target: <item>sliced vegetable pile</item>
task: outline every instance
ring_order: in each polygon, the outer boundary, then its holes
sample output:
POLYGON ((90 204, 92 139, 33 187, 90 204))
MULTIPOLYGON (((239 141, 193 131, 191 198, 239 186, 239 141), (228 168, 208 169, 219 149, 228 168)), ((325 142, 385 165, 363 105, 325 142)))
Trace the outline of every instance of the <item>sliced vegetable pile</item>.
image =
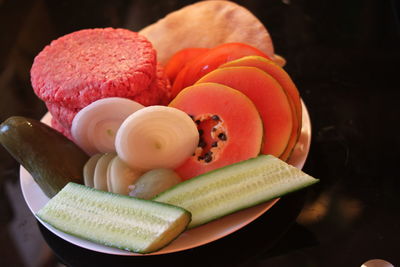
POLYGON ((114 145, 116 133, 122 122, 130 115, 145 106, 125 98, 115 97, 111 97, 98 100, 91 103, 76 114, 72 122, 71 133, 74 140, 77 144, 89 154, 92 154, 100 152, 115 152, 114 145))
MULTIPOLYGON (((68 81, 63 81, 61 76, 40 76, 42 70, 34 72, 41 94, 52 113, 58 117, 53 122, 53 127, 62 131, 64 135, 38 121, 22 117, 11 117, 0 125, 0 142, 30 173, 45 194, 51 199, 36 215, 59 230, 91 241, 139 253, 149 253, 164 247, 188 227, 193 228, 224 216, 314 184, 319 181, 284 162, 290 157, 299 137, 302 125, 302 108, 299 92, 288 74, 276 61, 271 45, 262 50, 241 41, 219 43, 213 47, 185 47, 174 54, 164 50, 163 58, 169 57, 164 67, 156 62, 154 52, 144 37, 124 31, 127 37, 133 35, 137 46, 145 44, 147 49, 134 56, 141 59, 140 66, 135 66, 135 62, 123 56, 119 58, 118 49, 112 47, 113 54, 107 54, 113 63, 95 61, 103 58, 98 54, 94 60, 89 53, 78 76, 68 76, 68 81), (148 70, 148 74, 137 71, 132 75, 129 68, 148 70), (59 84, 55 91, 45 84, 59 84), (103 72, 91 70, 103 68, 103 72), (119 79, 108 80, 111 76, 119 79)), ((205 1, 209 3, 195 5, 202 13, 219 12, 216 8, 226 4, 248 17, 248 12, 226 1, 205 1), (208 6, 213 7, 211 11, 202 9, 208 6)), ((74 54, 72 62, 68 57, 59 59, 72 64, 81 59, 74 54)), ((152 26, 145 32, 153 37, 158 26, 152 26)), ((103 32, 113 33, 113 44, 120 41, 111 28, 103 32)), ((97 31, 85 31, 86 35, 97 38, 97 31)), ((83 49, 89 52, 91 43, 85 41, 83 49)), ((74 49, 80 50, 78 42, 73 42, 74 49)), ((81 38, 72 34, 68 39, 81 38)), ((70 72, 79 65, 69 66, 70 72)), ((265 40, 270 36, 263 30, 265 40)), ((123 37, 127 44, 133 40, 123 37)), ((46 47, 49 54, 53 47, 46 47)))
POLYGON ((193 153, 199 141, 199 134, 196 126, 192 119, 184 112, 176 108, 161 106, 149 106, 134 113, 127 118, 122 124, 116 135, 115 146, 118 156, 133 168, 144 170, 150 170, 156 168, 176 168, 193 153))

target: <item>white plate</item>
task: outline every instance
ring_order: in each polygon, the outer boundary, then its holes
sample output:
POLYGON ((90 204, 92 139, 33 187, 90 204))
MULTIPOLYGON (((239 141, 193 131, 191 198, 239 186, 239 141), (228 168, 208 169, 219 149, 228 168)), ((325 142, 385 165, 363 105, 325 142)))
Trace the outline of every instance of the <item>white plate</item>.
MULTIPOLYGON (((161 250, 147 255, 162 254, 170 253, 188 249, 203 245, 221 238, 234 232, 245 226, 255 220, 273 206, 279 200, 278 199, 241 211, 199 227, 187 231, 180 235, 177 239, 161 250)), ((33 214, 36 214, 49 200, 34 181, 31 175, 22 167, 20 169, 20 181, 24 197, 26 202, 33 214)), ((303 108, 302 127, 301 135, 293 153, 289 160, 289 163, 301 169, 304 164, 308 154, 311 138, 311 127, 309 115, 306 106, 302 103, 303 108)), ((62 232, 56 229, 37 218, 44 226, 56 235, 69 242, 78 246, 91 250, 104 253, 118 255, 141 255, 105 246, 81 239, 62 232)), ((49 124, 51 117, 48 113, 43 117, 42 121, 49 124)))

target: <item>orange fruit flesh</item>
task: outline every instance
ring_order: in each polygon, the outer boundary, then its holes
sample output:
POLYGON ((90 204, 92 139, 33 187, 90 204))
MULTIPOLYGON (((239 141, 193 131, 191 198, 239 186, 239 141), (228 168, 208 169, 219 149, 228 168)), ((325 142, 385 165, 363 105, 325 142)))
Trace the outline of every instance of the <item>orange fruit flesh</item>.
POLYGON ((223 68, 219 68, 209 73, 200 79, 196 84, 200 84, 206 82, 213 82, 226 85, 240 91, 248 97, 255 105, 263 121, 264 133, 264 139, 261 151, 264 154, 270 154, 279 157, 284 153, 292 133, 293 123, 293 117, 292 112, 288 98, 285 92, 277 81, 271 76, 258 68, 252 67, 227 67, 223 68))

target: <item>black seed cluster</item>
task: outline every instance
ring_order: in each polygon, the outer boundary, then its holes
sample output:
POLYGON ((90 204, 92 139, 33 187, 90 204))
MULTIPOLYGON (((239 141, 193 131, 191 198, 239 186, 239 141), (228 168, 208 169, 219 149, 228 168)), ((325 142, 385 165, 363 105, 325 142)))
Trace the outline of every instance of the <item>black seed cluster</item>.
POLYGON ((227 137, 225 133, 220 133, 219 135, 218 133, 218 138, 223 141, 226 141, 227 139, 227 137))
POLYGON ((204 160, 207 164, 208 163, 212 161, 212 153, 213 152, 209 151, 204 155, 204 160))
POLYGON ((198 147, 204 148, 207 144, 203 139, 200 139, 198 145, 198 147))
POLYGON ((219 121, 220 119, 218 115, 214 115, 210 118, 215 121, 219 121))
MULTIPOLYGON (((207 163, 211 162, 213 159, 212 154, 213 156, 213 152, 209 151, 203 155, 196 157, 199 161, 203 160, 207 163)), ((207 147, 207 143, 202 137, 203 133, 204 135, 204 130, 202 129, 198 129, 198 132, 200 137, 198 145, 198 147, 203 148, 207 147)), ((218 137, 221 141, 226 141, 227 137, 225 133, 220 133, 219 132, 218 137)), ((202 120, 195 120, 193 115, 188 114, 197 125, 200 125, 201 121, 202 120)), ((219 116, 217 115, 212 115, 211 118, 214 121, 219 121, 221 120, 219 116)), ((218 147, 218 141, 214 141, 211 145, 211 147, 218 147)), ((219 129, 217 127, 213 127, 211 132, 215 132, 219 129)), ((193 156, 195 155, 194 153, 193 156)))

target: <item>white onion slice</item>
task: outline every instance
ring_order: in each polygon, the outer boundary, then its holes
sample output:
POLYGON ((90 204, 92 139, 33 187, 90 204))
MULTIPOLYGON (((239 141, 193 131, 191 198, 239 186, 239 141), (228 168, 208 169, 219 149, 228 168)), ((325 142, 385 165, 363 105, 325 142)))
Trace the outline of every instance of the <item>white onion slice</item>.
POLYGON ((133 168, 143 170, 142 171, 159 168, 166 168, 173 169, 177 167, 193 154, 199 142, 199 133, 196 125, 190 117, 184 112, 175 108, 163 106, 150 106, 139 110, 128 117, 122 124, 117 133, 115 141, 115 146, 118 156, 129 165, 133 168))
POLYGON ((116 132, 124 120, 131 114, 144 107, 144 106, 132 100, 118 97, 111 97, 95 101, 79 111, 74 118, 72 123, 71 132, 74 141, 85 151, 90 155, 101 152, 101 153, 114 152, 115 150, 114 144, 116 132))
POLYGON ((182 181, 178 174, 174 171, 170 169, 154 169, 145 173, 141 176, 139 178, 134 184, 130 186, 130 190, 129 195, 135 197, 145 199, 151 199, 160 193, 165 191, 175 185, 182 181))
POLYGON ((85 185, 90 187, 94 187, 94 174, 96 165, 98 161, 103 154, 102 153, 98 153, 89 158, 89 159, 84 166, 83 170, 84 182, 85 185))
POLYGON ((125 195, 129 195, 129 186, 135 183, 138 178, 142 175, 142 172, 131 168, 123 161, 117 156, 111 160, 108 166, 107 175, 107 183, 108 191, 114 193, 125 195))
POLYGON ((94 173, 94 188, 95 188, 99 190, 108 191, 107 180, 107 171, 109 164, 113 158, 117 156, 115 153, 105 153, 105 154, 101 156, 97 162, 94 173))

